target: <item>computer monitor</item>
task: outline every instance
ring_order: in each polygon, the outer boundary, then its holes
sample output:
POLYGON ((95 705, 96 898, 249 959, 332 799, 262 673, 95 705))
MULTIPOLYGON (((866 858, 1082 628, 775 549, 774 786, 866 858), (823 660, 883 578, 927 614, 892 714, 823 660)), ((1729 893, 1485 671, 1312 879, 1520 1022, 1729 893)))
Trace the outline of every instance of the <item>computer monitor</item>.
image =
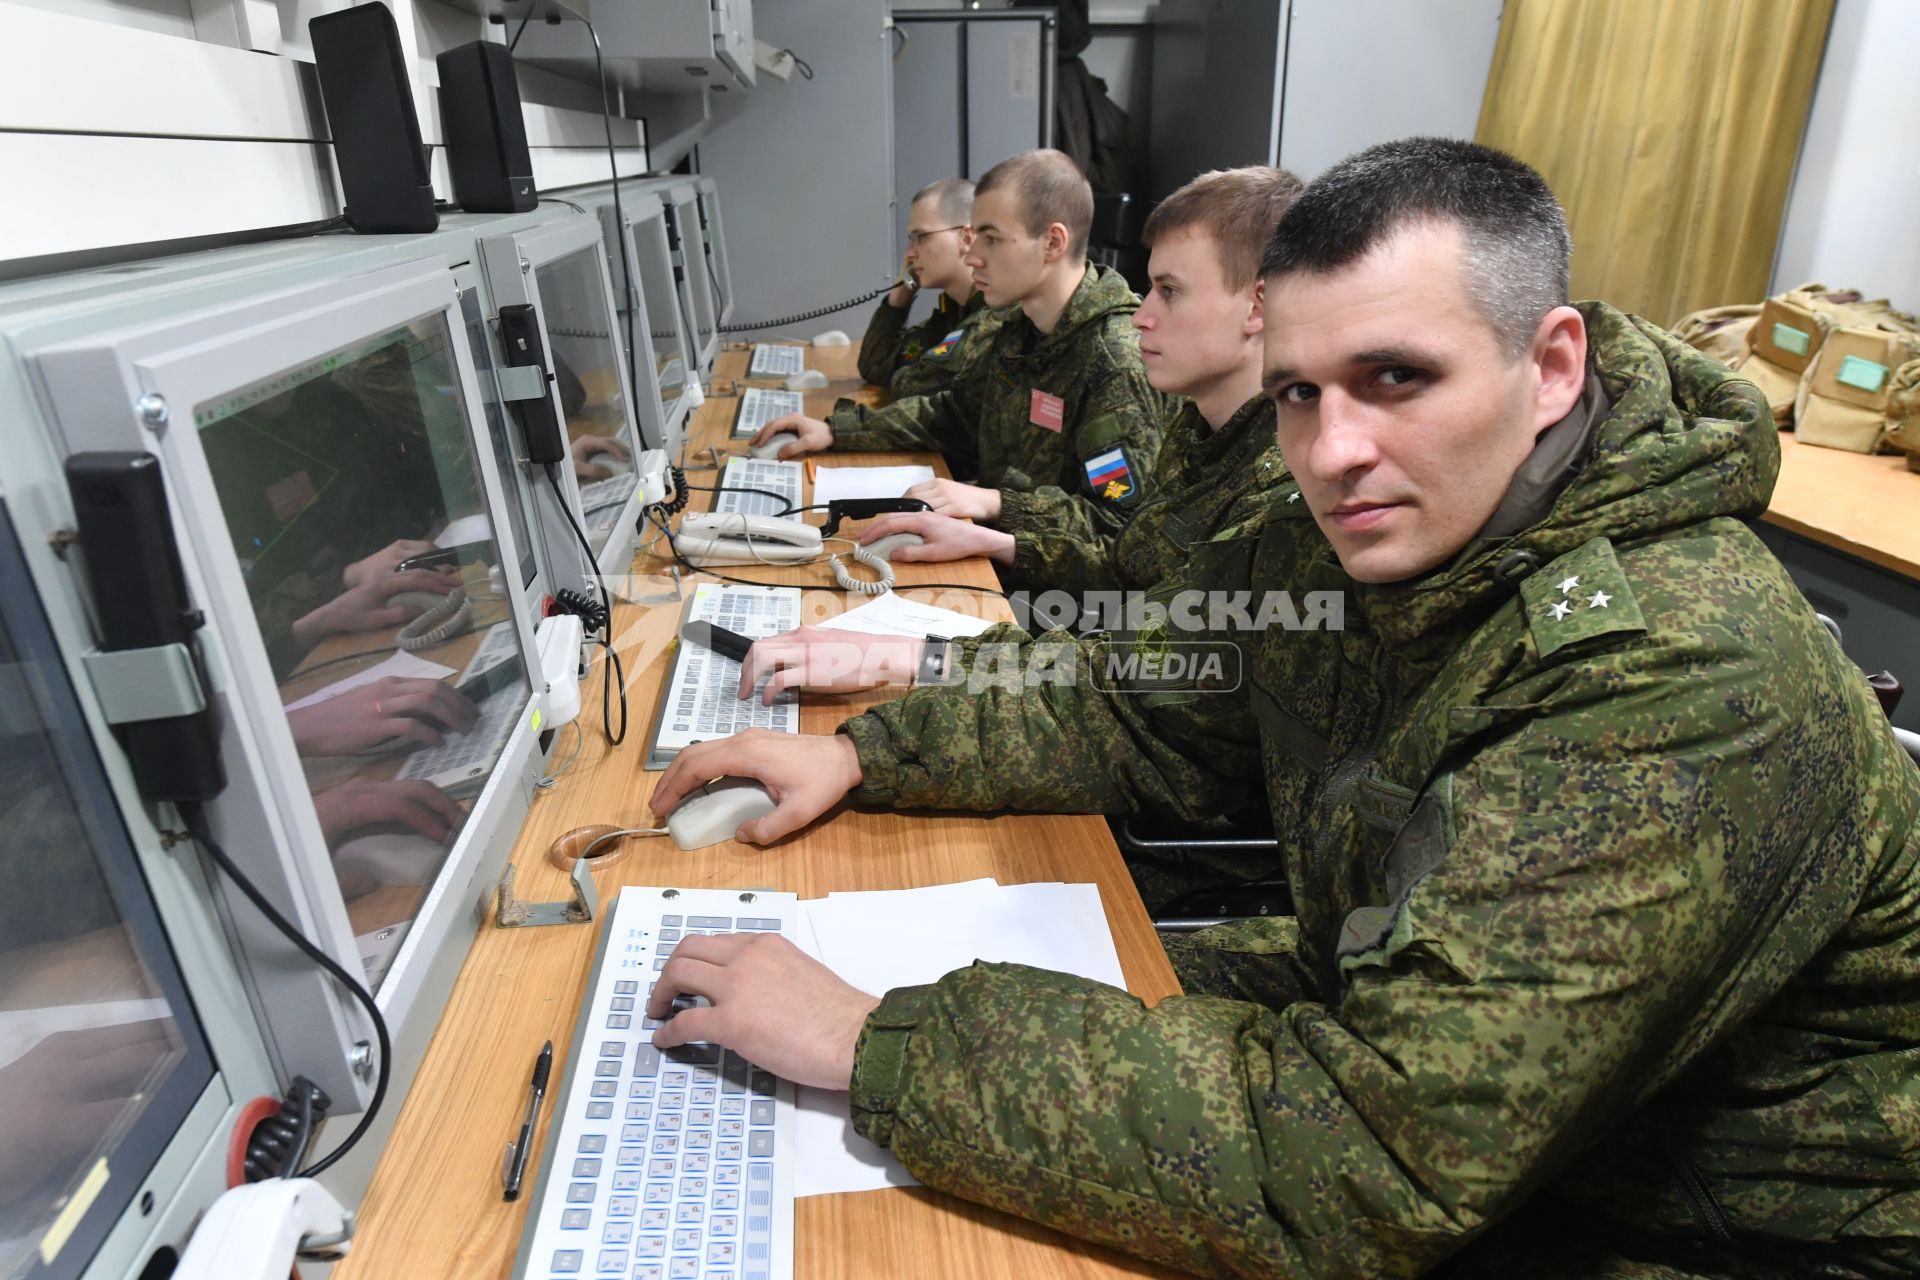
POLYGON ((662 194, 667 209, 669 230, 684 303, 687 309, 697 362, 703 373, 710 372, 719 348, 718 318, 721 301, 711 274, 702 231, 697 189, 691 180, 680 180, 662 194))
POLYGON ((709 271, 719 299, 719 321, 723 326, 734 318, 735 296, 720 213, 716 180, 709 176, 697 176, 693 181, 699 196, 698 209, 709 271))
POLYGON ((576 541, 585 543, 595 571, 603 575, 625 574, 632 559, 642 501, 633 467, 646 443, 635 429, 634 400, 628 379, 618 318, 598 219, 576 216, 521 231, 479 237, 480 258, 494 309, 529 304, 538 318, 550 381, 549 394, 566 431, 568 459, 545 468, 545 483, 576 541))
POLYGON ((21 430, 0 453, 0 823, 0 881, 9 907, 0 921, 0 1165, 0 1276, 62 1278, 152 1275, 180 1250, 201 1213, 226 1187, 228 1146, 242 1107, 257 1095, 280 1095, 198 867, 166 848, 139 799, 82 662, 90 637, 70 569, 58 561, 54 538, 65 526, 49 509, 60 483, 43 440, 21 430))
MULTIPOLYGON (((190 598, 201 611, 228 786, 207 808, 213 832, 259 889, 310 938, 344 964, 360 964, 394 1035, 391 1092, 377 1131, 339 1171, 345 1188, 366 1175, 418 1064, 539 778, 540 703, 529 674, 533 620, 521 590, 527 563, 485 422, 462 306, 448 263, 438 255, 356 274, 325 252, 253 276, 233 272, 209 287, 92 293, 86 305, 10 311, 0 291, 0 334, 32 374, 38 396, 7 410, 43 419, 60 452, 146 450, 160 460, 190 598)), ((222 878, 214 892, 277 1075, 304 1074, 328 1091, 340 1116, 364 1109, 375 1077, 369 1023, 350 997, 288 946, 222 878)))

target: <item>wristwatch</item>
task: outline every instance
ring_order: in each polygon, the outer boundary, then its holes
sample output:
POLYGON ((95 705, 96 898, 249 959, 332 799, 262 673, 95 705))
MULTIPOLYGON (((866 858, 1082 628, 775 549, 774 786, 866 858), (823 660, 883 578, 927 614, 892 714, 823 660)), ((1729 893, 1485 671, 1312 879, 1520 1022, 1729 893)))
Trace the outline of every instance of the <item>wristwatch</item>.
POLYGON ((923 649, 914 679, 914 687, 942 685, 947 683, 947 661, 951 646, 950 638, 930 635, 925 638, 923 649))

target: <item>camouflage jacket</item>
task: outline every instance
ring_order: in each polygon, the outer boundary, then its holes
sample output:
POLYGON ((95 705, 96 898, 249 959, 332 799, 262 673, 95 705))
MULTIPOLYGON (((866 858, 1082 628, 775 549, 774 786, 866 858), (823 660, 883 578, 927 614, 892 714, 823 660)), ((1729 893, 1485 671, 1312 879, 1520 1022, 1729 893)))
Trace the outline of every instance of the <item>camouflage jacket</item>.
POLYGON ((956 304, 944 292, 940 293, 928 318, 916 325, 906 323, 912 307, 896 308, 883 298, 869 323, 858 356, 858 371, 867 382, 887 389, 890 400, 938 392, 990 347, 1006 311, 987 308, 983 294, 975 290, 964 304, 956 304))
POLYGON ((1248 401, 1217 431, 1212 431, 1191 401, 1185 401, 1163 434, 1160 452, 1144 484, 1148 495, 1118 538, 1101 537, 1073 524, 1016 531, 1013 576, 1022 581, 1073 590, 1142 590, 1176 575, 1193 545, 1243 521, 1266 502, 1273 486, 1288 475, 1276 442, 1274 403, 1262 394, 1248 401))
POLYGON ((940 451, 958 474, 1001 492, 1003 530, 1063 528, 1088 539, 1110 539, 1125 525, 1146 497, 1146 478, 1157 454, 1162 427, 1173 415, 1173 403, 1148 385, 1130 318, 1139 303, 1116 272, 1091 265, 1051 333, 1042 335, 1022 312, 1009 310, 990 351, 945 390, 875 409, 842 400, 830 417, 835 451, 940 451))
MULTIPOLYGON (((1124 992, 1061 975, 986 963, 886 995, 860 1036, 851 1099, 855 1124, 930 1184, 1196 1273, 1273 1276, 1746 1276, 1914 1276, 1920 1265, 1920 776, 1894 741, 1865 684, 1743 521, 1764 509, 1778 465, 1777 435, 1757 390, 1643 321, 1585 303, 1596 368, 1610 404, 1539 519, 1414 582, 1351 590, 1340 632, 1247 632, 1238 738, 1196 743, 1182 718, 1194 700, 1044 684, 975 691, 926 690, 848 723, 868 777, 862 796, 896 803, 1113 809, 1169 790, 1200 813, 1265 786, 1299 914, 1239 929, 1269 966, 1274 997, 1263 1004, 1192 995, 1147 1008, 1124 992)), ((1298 503, 1283 504, 1260 536, 1194 578, 1224 589, 1304 587, 1338 572, 1298 503)))

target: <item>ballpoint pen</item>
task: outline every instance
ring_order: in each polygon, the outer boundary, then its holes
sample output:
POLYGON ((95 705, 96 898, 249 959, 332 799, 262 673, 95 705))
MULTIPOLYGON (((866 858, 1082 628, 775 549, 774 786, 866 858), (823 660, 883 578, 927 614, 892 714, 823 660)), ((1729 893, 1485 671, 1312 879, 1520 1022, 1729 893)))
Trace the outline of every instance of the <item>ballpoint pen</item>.
POLYGON ((545 1043, 533 1069, 526 1112, 516 1140, 508 1144, 503 1170, 504 1201, 514 1201, 520 1193, 533 1132, 548 1083, 554 1049, 550 1040, 545 1043))

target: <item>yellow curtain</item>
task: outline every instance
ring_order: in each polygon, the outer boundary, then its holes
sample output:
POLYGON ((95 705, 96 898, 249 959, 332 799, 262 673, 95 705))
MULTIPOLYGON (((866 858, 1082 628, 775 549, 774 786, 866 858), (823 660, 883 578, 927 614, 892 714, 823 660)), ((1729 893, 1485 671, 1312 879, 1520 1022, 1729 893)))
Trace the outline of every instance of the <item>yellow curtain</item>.
POLYGON ((1813 94, 1834 0, 1507 0, 1477 130, 1477 141, 1512 153, 1539 169, 1563 202, 1573 238, 1572 291, 1574 298, 1600 298, 1665 325, 1702 306, 1758 301, 1765 295, 1791 177, 1813 94))

